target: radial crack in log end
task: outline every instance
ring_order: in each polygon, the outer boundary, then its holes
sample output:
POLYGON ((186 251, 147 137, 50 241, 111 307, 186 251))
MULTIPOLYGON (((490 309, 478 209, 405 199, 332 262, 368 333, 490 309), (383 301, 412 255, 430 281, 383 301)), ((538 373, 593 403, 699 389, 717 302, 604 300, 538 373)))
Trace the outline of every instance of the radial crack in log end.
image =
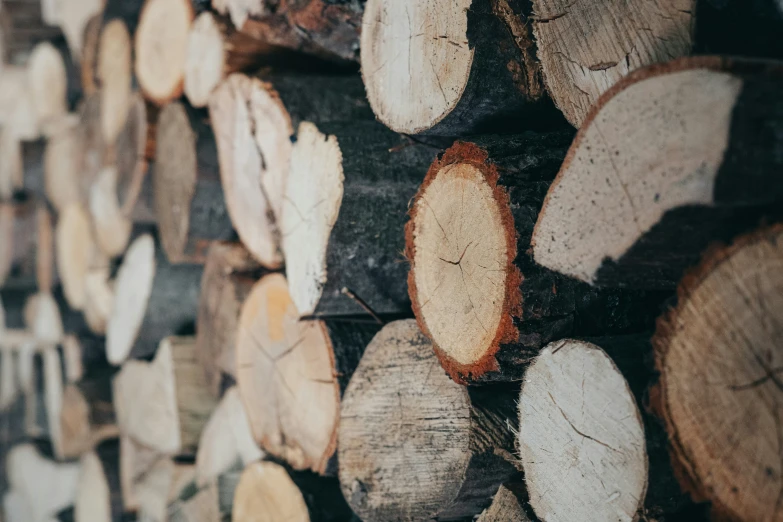
POLYGON ((654 407, 664 421, 671 440, 672 459, 682 484, 696 500, 712 502, 714 515, 740 521, 779 520, 783 517, 783 439, 781 365, 783 290, 780 275, 783 271, 783 226, 775 225, 738 238, 731 246, 714 248, 697 268, 686 275, 679 288, 677 305, 660 320, 653 342, 660 379, 651 396, 654 407))

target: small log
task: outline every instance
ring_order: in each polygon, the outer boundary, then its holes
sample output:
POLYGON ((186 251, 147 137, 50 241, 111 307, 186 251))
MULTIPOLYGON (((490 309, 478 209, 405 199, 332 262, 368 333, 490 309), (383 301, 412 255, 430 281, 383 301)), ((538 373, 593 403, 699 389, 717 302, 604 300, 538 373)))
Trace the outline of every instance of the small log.
MULTIPOLYGON (((42 156, 43 170, 43 187, 38 187, 36 181, 38 173, 30 171, 37 164, 32 161, 25 161, 25 189, 29 192, 37 193, 41 192, 58 212, 62 212, 67 206, 84 201, 84 192, 82 184, 82 160, 84 156, 83 149, 84 145, 78 119, 74 117, 69 119, 58 132, 51 134, 46 141, 45 149, 42 156)), ((41 161, 41 156, 35 154, 36 161, 41 161)), ((25 160, 29 157, 25 153, 25 160)))
POLYGON ((131 221, 138 224, 153 224, 157 222, 151 195, 151 183, 149 179, 148 168, 155 156, 155 139, 158 114, 158 108, 146 102, 140 93, 134 93, 129 104, 128 111, 124 126, 114 143, 115 161, 118 173, 117 188, 117 203, 123 214, 131 221))
POLYGON ((213 242, 208 251, 201 284, 196 325, 196 351, 213 395, 220 396, 224 375, 236 380, 236 363, 235 340, 241 307, 262 272, 258 265, 246 249, 238 244, 213 242))
POLYGON ((564 0, 533 0, 531 23, 545 84, 555 104, 575 127, 580 127, 594 104, 604 92, 633 70, 651 64, 666 61, 688 55, 692 45, 692 26, 695 18, 696 0, 667 0, 660 2, 634 1, 614 1, 571 5, 564 0))
POLYGON ((477 522, 532 522, 526 513, 527 496, 524 485, 517 483, 503 484, 494 496, 492 504, 478 517, 477 522))
POLYGON ((95 236, 95 241, 102 254, 108 257, 115 257, 120 255, 125 251, 132 232, 133 223, 125 216, 118 200, 118 181, 119 173, 117 168, 110 166, 100 170, 89 191, 89 210, 95 236))
POLYGON ((300 321, 284 277, 280 274, 271 274, 264 277, 255 285, 242 306, 236 339, 237 383, 255 439, 265 451, 284 460, 297 470, 310 469, 320 474, 333 473, 339 421, 340 400, 348 380, 353 373, 367 344, 379 328, 375 324, 349 326, 337 324, 330 327, 323 321, 300 321))
POLYGON ((28 74, 27 68, 20 66, 5 65, 0 76, 0 125, 8 128, 21 140, 36 140, 40 135, 40 130, 37 112, 28 74))
POLYGON ((171 263, 205 263, 207 249, 211 241, 233 239, 234 233, 221 186, 216 141, 206 111, 198 111, 178 102, 172 102, 162 110, 158 122, 156 145, 156 161, 152 177, 155 209, 162 245, 171 263))
POLYGON ((779 449, 783 426, 777 405, 780 397, 779 369, 781 362, 780 324, 783 303, 780 280, 783 267, 783 226, 777 224, 740 237, 731 245, 711 249, 699 266, 685 276, 678 289, 677 304, 660 319, 653 341, 656 367, 661 377, 651 395, 652 405, 664 421, 671 443, 672 462, 682 486, 695 501, 711 501, 713 519, 744 521, 780 518, 781 512, 779 497, 782 470, 779 449))
POLYGON ((783 120, 783 105, 777 88, 782 70, 775 64, 736 61, 714 57, 695 57, 640 70, 622 81, 603 96, 577 136, 543 206, 531 242, 536 263, 597 286, 617 286, 672 289, 686 268, 695 264, 710 241, 725 240, 755 227, 765 217, 780 215, 783 185, 778 174, 783 165, 775 135, 783 120), (669 151, 663 159, 661 150, 669 151))
POLYGON ((81 171, 79 178, 80 201, 85 202, 89 201, 89 191, 102 169, 113 164, 112 147, 103 140, 101 125, 100 93, 96 93, 85 98, 79 110, 79 138, 81 145, 77 151, 80 155, 78 162, 81 171))
POLYGON ((223 80, 231 74, 257 68, 268 60, 274 49, 268 42, 250 37, 245 33, 237 30, 229 21, 210 12, 203 12, 196 18, 190 30, 187 49, 184 82, 184 92, 193 107, 205 107, 212 92, 223 80))
MULTIPOLYGON (((576 340, 558 341, 547 346, 530 366, 525 375, 519 400, 520 421, 518 436, 519 453, 531 506, 538 517, 549 521, 596 520, 669 520, 688 506, 668 464, 665 433, 639 407, 637 400, 647 387, 651 374, 641 361, 649 352, 649 342, 645 337, 609 340, 610 355, 594 343, 576 340), (575 454, 570 448, 580 448, 575 454)), ((688 520, 705 520, 701 517, 688 520)))
POLYGON ((498 133, 498 121, 506 119, 518 127, 523 121, 528 127, 538 114, 545 91, 530 24, 530 3, 517 0, 490 1, 486 0, 441 0, 425 4, 412 0, 397 2, 392 6, 382 0, 368 0, 363 17, 361 43, 361 64, 369 100, 378 119, 393 130, 407 134, 429 133, 435 135, 452 136, 490 131, 498 133), (406 39, 407 52, 400 52, 400 38, 406 39))
POLYGON ((199 288, 203 270, 200 266, 174 266, 169 264, 160 251, 156 254, 154 241, 150 235, 144 234, 132 242, 126 253, 115 280, 114 291, 114 304, 107 328, 106 348, 108 361, 117 366, 129 357, 136 358, 146 357, 154 353, 161 339, 167 336, 192 330, 196 318, 199 288))
POLYGON ((29 515, 28 521, 45 521, 50 520, 60 511, 72 505, 76 496, 76 488, 80 468, 78 463, 56 463, 42 456, 32 444, 22 444, 14 447, 8 455, 6 468, 11 489, 19 495, 19 501, 26 504, 26 511, 29 515))
POLYGON ((59 128, 61 120, 68 117, 68 74, 66 68, 66 60, 61 53, 62 50, 47 42, 42 42, 34 48, 27 65, 29 84, 39 126, 44 136, 48 136, 59 128))
POLYGON ((407 269, 403 255, 404 243, 403 227, 410 200, 414 195, 428 166, 436 156, 438 149, 411 141, 392 132, 376 122, 329 123, 317 125, 305 121, 299 127, 297 139, 292 152, 290 172, 286 188, 281 221, 282 246, 286 256, 286 272, 293 300, 301 316, 329 316, 362 314, 362 307, 348 296, 352 293, 378 314, 409 316, 410 306, 405 279, 407 269))
POLYGON ((105 522, 115 520, 120 520, 123 512, 120 478, 120 444, 118 438, 103 443, 92 451, 83 455, 80 460, 80 473, 75 502, 75 517, 74 522, 105 522))
POLYGON ((124 22, 120 19, 113 19, 103 26, 98 46, 98 56, 96 72, 100 87, 101 127, 105 143, 114 143, 123 127, 127 116, 132 93, 131 89, 132 85, 132 53, 131 36, 124 22))
POLYGON ((86 298, 85 283, 96 246, 93 238, 89 216, 86 210, 80 204, 71 204, 63 210, 59 217, 56 228, 56 255, 57 269, 66 299, 71 308, 78 311, 84 309, 86 298))
POLYGON ((529 361, 549 342, 568 336, 601 335, 612 333, 635 333, 649 331, 658 312, 660 303, 668 294, 622 291, 598 291, 535 264, 527 251, 535 220, 551 181, 562 160, 570 134, 557 132, 545 134, 528 133, 511 137, 485 137, 475 143, 458 142, 433 163, 411 207, 411 218, 406 228, 406 253, 411 265, 408 281, 413 309, 423 332, 432 339, 437 354, 447 372, 458 382, 473 383, 520 380, 529 361))
POLYGON ((167 337, 161 341, 154 360, 150 363, 139 361, 127 361, 114 381, 114 397, 118 424, 122 434, 130 437, 158 453, 173 456, 194 456, 200 434, 217 403, 205 388, 205 377, 196 359, 194 339, 183 337, 167 337))
POLYGON ((146 0, 142 9, 135 35, 135 74, 145 98, 158 105, 162 105, 181 96, 183 92, 184 72, 188 35, 195 13, 190 0, 146 0))
POLYGON ((352 121, 356 119, 372 119, 372 114, 367 105, 361 83, 357 77, 285 75, 261 76, 264 80, 234 73, 210 97, 210 116, 217 140, 221 179, 229 212, 240 239, 263 266, 274 269, 282 265, 279 225, 284 189, 289 170, 293 136, 300 121, 352 121))
POLYGON ((473 517, 487 507, 500 486, 516 475, 516 469, 507 461, 514 447, 514 434, 508 423, 516 420, 514 389, 493 387, 468 389, 453 382, 443 373, 430 343, 412 320, 389 323, 370 343, 343 397, 339 434, 339 476, 343 492, 353 510, 361 519, 376 520, 422 519, 454 520, 473 517))
POLYGON ((195 465, 195 482, 200 487, 204 487, 219 479, 220 476, 230 471, 240 462, 243 468, 253 462, 261 459, 264 455, 253 439, 249 422, 237 388, 233 387, 227 390, 202 431, 198 444, 195 465))
POLYGON ((259 522, 271 522, 283 520, 319 522, 355 521, 350 509, 346 504, 340 493, 335 479, 316 477, 310 474, 290 474, 280 465, 270 462, 255 462, 246 467, 235 490, 232 521, 253 520, 259 522))

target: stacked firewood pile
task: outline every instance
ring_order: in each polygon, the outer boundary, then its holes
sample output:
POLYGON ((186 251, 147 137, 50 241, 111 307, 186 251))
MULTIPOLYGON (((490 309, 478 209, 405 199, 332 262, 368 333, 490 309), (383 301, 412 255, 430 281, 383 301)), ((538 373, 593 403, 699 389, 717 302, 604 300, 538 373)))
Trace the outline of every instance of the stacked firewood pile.
POLYGON ((782 521, 783 503, 783 62, 783 4, 776 0, 1 0, 0 25, 0 522, 142 520, 180 522, 479 520, 483 522, 782 521))

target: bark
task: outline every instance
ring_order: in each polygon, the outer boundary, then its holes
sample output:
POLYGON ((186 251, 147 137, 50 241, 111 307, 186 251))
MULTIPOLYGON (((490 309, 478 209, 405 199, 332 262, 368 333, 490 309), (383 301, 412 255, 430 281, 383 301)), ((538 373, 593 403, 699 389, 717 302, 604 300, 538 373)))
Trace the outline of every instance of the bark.
POLYGON ((411 263, 408 281, 413 308, 422 331, 432 339, 438 356, 449 375, 458 382, 475 384, 496 381, 517 381, 522 379, 526 364, 548 343, 562 337, 641 332, 651 329, 661 301, 669 294, 622 291, 600 291, 537 265, 528 253, 534 225, 548 188, 561 162, 570 139, 569 132, 543 134, 529 133, 508 137, 483 137, 474 143, 458 142, 433 163, 412 205, 411 218, 406 228, 406 254, 411 263))
POLYGON ((247 21, 242 24, 241 15, 229 6, 235 24, 245 33, 259 40, 266 41, 273 45, 316 56, 338 62, 357 62, 359 57, 359 36, 362 22, 363 2, 319 0, 288 0, 281 2, 262 0, 260 3, 265 14, 256 16, 251 15, 247 21))
POLYGON ((252 258, 245 248, 238 244, 213 242, 207 253, 201 284, 196 325, 196 351, 206 375, 210 390, 216 396, 220 396, 225 374, 236 380, 235 339, 241 307, 262 272, 259 266, 252 258))
POLYGON ((753 58, 767 58, 778 59, 783 58, 783 44, 777 36, 783 26, 783 10, 775 0, 754 0, 747 2, 732 0, 699 0, 696 7, 695 30, 695 53, 706 54, 741 56, 753 58))
POLYGON ((236 340, 236 356, 238 389, 246 409, 255 440, 268 453, 287 462, 296 470, 310 469, 320 474, 334 474, 336 467, 334 458, 339 420, 340 400, 348 380, 353 373, 366 346, 379 327, 376 323, 300 321, 284 279, 280 274, 269 274, 256 284, 242 306, 236 340))
POLYGON ((409 316, 410 306, 405 279, 407 269, 403 255, 403 226, 409 203, 438 149, 403 138, 375 122, 353 122, 347 123, 301 124, 294 149, 284 203, 281 230, 291 293, 301 316, 327 317, 365 314, 359 299, 378 315, 409 316), (315 193, 308 187, 320 183, 320 191, 315 193), (357 299, 352 299, 342 290, 347 288, 357 299))
POLYGON ((158 124, 156 161, 153 174, 153 192, 155 200, 155 208, 162 245, 171 263, 205 263, 207 250, 212 240, 232 240, 235 236, 221 187, 216 142, 206 111, 197 111, 186 105, 175 102, 166 106, 161 113, 158 124))
POLYGON ((115 305, 109 320, 107 335, 107 352, 109 361, 113 364, 119 364, 127 358, 145 358, 154 354, 161 339, 170 335, 185 334, 192 332, 195 324, 198 296, 203 269, 199 266, 177 266, 169 264, 162 252, 152 244, 152 238, 145 234, 130 245, 115 281, 115 305), (135 249, 137 241, 142 240, 135 249))
POLYGON ((671 459, 680 483, 693 499, 711 504, 713 519, 744 521, 779 518, 781 511, 776 501, 780 486, 780 460, 777 452, 781 422, 776 406, 780 391, 775 369, 780 366, 779 327, 781 318, 780 269, 783 264, 783 225, 777 224, 740 236, 730 246, 718 245, 705 254, 702 262, 684 277, 678 289, 677 303, 660 318, 653 342, 656 368, 661 376, 651 393, 652 406, 663 421, 671 443, 671 459), (742 457, 748 451, 759 451, 757 459, 749 460, 742 457), (728 415, 723 405, 730 403, 734 406, 728 415))
POLYGON ((413 320, 390 323, 370 343, 346 391, 341 412, 339 459, 340 469, 339 475, 343 493, 354 511, 360 518, 375 520, 423 519, 460 520, 476 516, 490 504, 500 485, 517 475, 517 470, 505 458, 512 458, 514 435, 507 422, 516 420, 515 399, 518 387, 465 388, 452 382, 442 373, 429 341, 421 334, 413 320), (406 469, 404 475, 392 470, 406 469))
POLYGON ((783 108, 777 88, 782 71, 777 64, 708 57, 695 57, 641 70, 619 83, 603 97, 592 118, 582 127, 549 193, 532 237, 534 260, 545 266, 597 286, 673 289, 687 267, 694 265, 711 241, 724 241, 767 220, 779 218, 783 188, 776 173, 782 165, 776 138, 783 124, 783 108), (656 115, 646 126, 638 125, 642 114, 656 115), (653 167, 663 149, 675 151, 653 167), (625 143, 645 144, 628 149, 625 143), (607 169, 614 171, 615 176, 606 176, 607 169), (678 113, 676 121, 667 117, 678 113))
POLYGON ((233 519, 241 520, 249 516, 255 516, 257 520, 267 522, 278 520, 307 520, 318 522, 357 521, 341 496, 336 479, 319 477, 311 473, 289 472, 283 467, 272 462, 263 461, 251 464, 244 470, 236 488, 232 513, 233 519))
POLYGON ((362 66, 369 99, 379 120, 398 132, 409 134, 423 133, 450 136, 499 131, 502 126, 530 128, 550 107, 539 102, 544 98, 544 86, 530 25, 531 2, 513 0, 494 2, 487 0, 440 2, 427 6, 412 6, 409 10, 391 9, 383 2, 370 0, 367 5, 362 36, 362 66), (408 33, 411 47, 407 60, 399 54, 400 36, 408 33), (405 78, 398 84, 394 81, 399 77, 405 78), (399 88, 387 88, 394 82, 399 88))

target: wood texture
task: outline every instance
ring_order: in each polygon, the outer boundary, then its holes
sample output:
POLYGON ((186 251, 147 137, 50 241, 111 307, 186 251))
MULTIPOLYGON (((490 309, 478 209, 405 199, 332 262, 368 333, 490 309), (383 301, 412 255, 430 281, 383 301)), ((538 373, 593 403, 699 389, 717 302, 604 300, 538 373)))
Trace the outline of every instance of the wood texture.
POLYGON ((682 485, 698 501, 711 501, 713 517, 744 521, 763 519, 780 520, 783 515, 780 505, 780 418, 777 405, 780 391, 776 374, 780 356, 780 298, 780 275, 783 262, 783 227, 775 225, 738 238, 731 246, 716 248, 707 254, 701 264, 684 278, 678 290, 678 304, 660 320, 653 342, 660 380, 652 396, 654 405, 664 421, 671 440, 672 459, 682 485))
POLYGON ((513 393, 502 389, 467 389, 451 381, 442 371, 429 343, 412 320, 390 323, 370 343, 347 389, 343 400, 339 436, 339 475, 343 493, 354 511, 361 519, 378 520, 420 519, 459 520, 477 515, 490 504, 500 485, 516 474, 515 468, 501 456, 513 452, 513 434, 506 422, 515 416, 513 393))
POLYGON ((523 484, 513 483, 512 484, 502 485, 494 497, 492 503, 479 517, 477 522, 530 522, 531 520, 526 514, 525 508, 526 500, 526 495, 523 484))
POLYGON ((158 119, 156 142, 156 160, 153 170, 153 189, 156 216, 162 245, 170 262, 175 263, 204 263, 210 241, 233 239, 234 233, 221 186, 216 141, 206 111, 197 111, 180 102, 173 102, 164 107, 158 119))
POLYGON ((409 289, 414 311, 423 332, 432 339, 444 368, 457 382, 472 383, 521 380, 526 364, 547 343, 567 336, 647 331, 651 328, 665 294, 595 290, 539 266, 531 258, 528 251, 534 224, 548 187, 561 161, 570 138, 569 133, 529 133, 513 136, 479 138, 476 143, 458 142, 433 163, 411 207, 411 218, 406 228, 406 257, 410 260, 409 289))
POLYGON ((696 57, 638 71, 606 93, 577 136, 562 167, 547 196, 532 239, 534 259, 544 266, 595 285, 673 288, 686 268, 696 263, 708 244, 754 228, 765 216, 773 218, 779 211, 783 188, 774 174, 781 168, 775 137, 781 127, 781 106, 776 86, 781 73, 777 65, 709 57, 696 57), (669 151, 662 161, 660 150, 669 151))

